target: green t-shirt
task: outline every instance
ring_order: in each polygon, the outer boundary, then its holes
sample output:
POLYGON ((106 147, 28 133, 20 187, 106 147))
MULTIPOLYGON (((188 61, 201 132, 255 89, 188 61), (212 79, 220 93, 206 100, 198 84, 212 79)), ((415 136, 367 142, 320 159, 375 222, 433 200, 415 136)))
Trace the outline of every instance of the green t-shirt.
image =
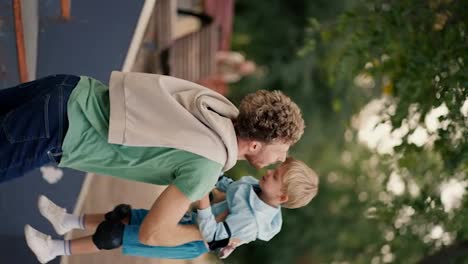
POLYGON ((107 142, 110 106, 109 99, 109 91, 107 86, 96 80, 88 77, 82 77, 70 96, 68 103, 68 109, 69 127, 63 143, 63 154, 59 166, 95 173, 109 175, 125 179, 161 185, 173 184, 192 201, 200 199, 213 188, 222 170, 222 165, 196 154, 174 148, 156 147, 139 147, 111 144, 107 142))

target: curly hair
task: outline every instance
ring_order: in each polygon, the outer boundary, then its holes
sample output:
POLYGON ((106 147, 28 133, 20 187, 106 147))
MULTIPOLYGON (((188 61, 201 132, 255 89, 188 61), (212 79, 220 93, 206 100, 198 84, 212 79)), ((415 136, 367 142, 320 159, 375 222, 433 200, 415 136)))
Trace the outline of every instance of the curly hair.
POLYGON ((241 101, 239 108, 239 114, 235 122, 236 134, 242 138, 257 140, 268 143, 276 141, 293 144, 297 142, 302 136, 305 127, 301 112, 298 106, 287 96, 280 91, 276 91, 258 90, 257 92, 249 94, 241 101))

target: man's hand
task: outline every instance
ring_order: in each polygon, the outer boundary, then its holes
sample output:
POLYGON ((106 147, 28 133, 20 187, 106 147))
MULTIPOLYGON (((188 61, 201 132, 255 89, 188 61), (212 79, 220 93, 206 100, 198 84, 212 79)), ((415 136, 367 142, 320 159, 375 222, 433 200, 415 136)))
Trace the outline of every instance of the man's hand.
POLYGON ((226 193, 222 192, 215 188, 215 189, 212 190, 213 198, 212 202, 213 204, 221 202, 225 200, 226 198, 226 193))
POLYGON ((174 185, 170 185, 155 201, 148 214, 144 219, 141 225, 139 233, 139 239, 141 243, 154 246, 174 246, 197 240, 203 240, 198 228, 194 225, 177 225, 192 202, 174 185))

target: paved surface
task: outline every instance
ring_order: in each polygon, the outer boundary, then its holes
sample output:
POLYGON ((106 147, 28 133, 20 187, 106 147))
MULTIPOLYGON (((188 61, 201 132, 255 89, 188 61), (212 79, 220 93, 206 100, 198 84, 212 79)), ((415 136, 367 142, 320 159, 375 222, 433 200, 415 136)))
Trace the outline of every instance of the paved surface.
MULTIPOLYGON (((64 73, 93 76, 107 84, 110 71, 121 68, 144 0, 102 0, 98 1, 88 0, 71 1, 72 5, 72 21, 64 22, 58 20, 60 0, 39 0, 39 28, 37 78, 51 74, 64 73)), ((23 230, 24 225, 28 223, 42 231, 57 237, 48 223, 38 213, 36 201, 39 194, 45 194, 66 207, 69 211, 73 211, 84 179, 84 173, 67 169, 63 171, 63 176, 56 184, 49 184, 42 176, 41 171, 35 171, 21 178, 0 185, 0 213, 2 220, 0 227, 0 264, 13 263, 28 264, 37 262, 24 241, 23 230)), ((16 57, 16 51, 11 0, 0 0, 0 89, 9 87, 18 84, 18 79, 16 57)), ((60 263, 58 259, 50 263, 60 263)))

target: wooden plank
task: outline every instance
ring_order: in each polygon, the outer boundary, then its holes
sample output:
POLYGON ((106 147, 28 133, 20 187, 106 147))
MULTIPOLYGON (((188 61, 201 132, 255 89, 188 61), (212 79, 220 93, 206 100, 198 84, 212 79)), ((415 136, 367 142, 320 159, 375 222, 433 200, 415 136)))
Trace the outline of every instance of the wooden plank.
POLYGON ((219 34, 217 24, 211 24, 201 29, 200 31, 194 32, 181 38, 176 40, 171 47, 169 60, 171 67, 170 75, 191 81, 197 81, 203 78, 211 75, 216 72, 216 63, 215 58, 219 43, 218 40, 219 34))
POLYGON ((155 42, 158 46, 158 50, 162 50, 168 47, 172 43, 173 39, 174 30, 173 28, 175 24, 176 20, 177 12, 176 14, 177 8, 177 0, 158 0, 156 3, 155 13, 154 14, 156 18, 156 37, 155 42))

